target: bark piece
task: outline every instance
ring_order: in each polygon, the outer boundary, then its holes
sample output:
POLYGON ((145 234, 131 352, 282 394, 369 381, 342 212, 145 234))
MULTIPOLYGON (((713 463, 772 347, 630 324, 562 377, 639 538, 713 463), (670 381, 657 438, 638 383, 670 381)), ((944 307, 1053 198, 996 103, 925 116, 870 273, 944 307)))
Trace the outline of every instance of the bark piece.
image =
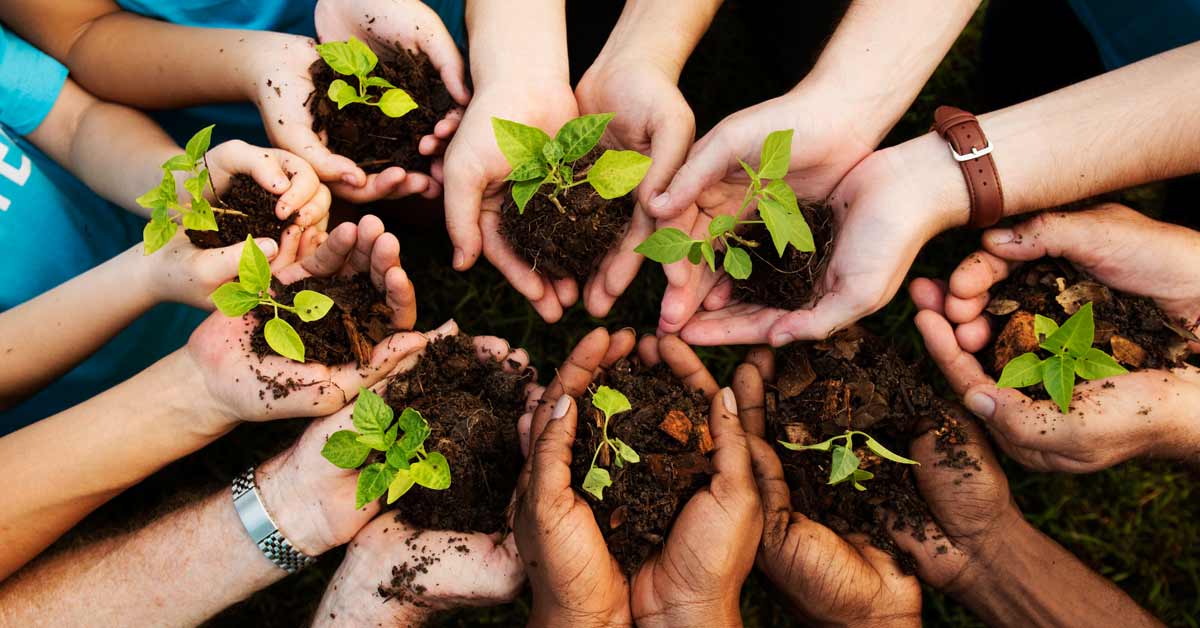
POLYGON ((777 386, 780 396, 785 400, 796 396, 803 392, 817 378, 805 352, 796 352, 796 358, 789 369, 785 369, 778 377, 777 386))
POLYGON ((706 454, 712 451, 715 447, 708 425, 706 423, 696 426, 696 431, 698 443, 698 449, 701 454, 706 454))
POLYGON ((1125 364, 1134 368, 1140 368, 1145 362, 1147 355, 1146 351, 1138 344, 1120 335, 1113 335, 1110 340, 1113 356, 1118 362, 1125 364))
POLYGON ((1020 305, 1017 301, 1009 299, 997 298, 993 298, 986 307, 986 311, 994 315, 1000 316, 1004 316, 1012 313, 1019 309, 1020 305))
POLYGON ((681 411, 677 410, 671 410, 659 425, 659 429, 677 441, 682 444, 687 444, 691 433, 692 423, 690 419, 681 411))
POLYGON ((1112 293, 1107 287, 1092 281, 1081 281, 1064 289, 1056 296, 1056 300, 1068 315, 1074 314, 1084 305, 1089 302, 1097 305, 1111 301, 1112 293))
POLYGON ((788 441, 794 444, 803 445, 809 445, 816 442, 807 427, 801 423, 788 423, 783 425, 784 432, 788 441))
POLYGON ((1012 315, 999 335, 995 344, 993 369, 998 373, 1002 371, 1005 365, 1014 358, 1025 353, 1035 350, 1039 344, 1034 328, 1034 315, 1028 311, 1022 310, 1012 315))

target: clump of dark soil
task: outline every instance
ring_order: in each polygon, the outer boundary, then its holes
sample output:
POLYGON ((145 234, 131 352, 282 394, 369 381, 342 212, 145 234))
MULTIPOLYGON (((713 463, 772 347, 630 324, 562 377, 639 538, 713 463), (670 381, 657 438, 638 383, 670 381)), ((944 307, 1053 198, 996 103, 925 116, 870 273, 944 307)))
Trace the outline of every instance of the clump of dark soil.
POLYGON ((764 225, 755 224, 740 237, 758 243, 758 247, 742 247, 749 251, 753 262, 753 271, 747 279, 733 282, 733 296, 738 301, 761 304, 788 310, 800 309, 808 304, 817 295, 817 287, 831 254, 834 233, 832 211, 823 204, 800 203, 801 210, 812 231, 816 252, 801 252, 790 246, 786 249, 782 258, 778 256, 769 232, 764 225))
POLYGON ((191 242, 198 247, 206 249, 223 247, 244 242, 248 236, 270 238, 278 241, 285 229, 293 222, 294 216, 285 221, 277 219, 275 209, 279 198, 258 185, 250 175, 237 174, 233 177, 230 189, 221 195, 213 205, 215 209, 214 213, 218 227, 218 231, 185 231, 191 242), (220 209, 234 210, 238 213, 221 212, 220 209))
MULTIPOLYGON (((285 304, 292 305, 295 294, 303 290, 313 290, 329 297, 336 303, 322 319, 312 322, 302 322, 296 314, 280 309, 279 316, 293 326, 305 345, 305 360, 330 365, 344 364, 353 361, 361 365, 369 364, 374 346, 396 331, 391 324, 392 309, 386 304, 385 295, 373 285, 368 273, 362 273, 349 277, 309 278, 284 286, 273 280, 274 299, 285 304)), ((261 329, 273 314, 265 308, 255 309, 258 321, 252 337, 252 348, 260 356, 273 355, 274 351, 267 345, 261 329)))
MULTIPOLYGON (((456 105, 437 71, 424 52, 411 52, 398 45, 394 50, 384 51, 371 75, 383 78, 410 95, 419 107, 398 118, 387 117, 378 107, 353 103, 340 110, 327 95, 329 85, 339 77, 357 88, 357 78, 338 75, 320 58, 310 68, 315 90, 307 103, 314 118, 313 131, 326 133, 326 144, 331 151, 354 160, 365 172, 376 173, 390 167, 400 167, 410 171, 429 172, 432 158, 418 153, 418 145, 422 137, 433 133, 434 126, 456 105)), ((372 87, 367 91, 376 96, 382 93, 382 88, 372 87)))
POLYGON ((774 444, 784 467, 793 509, 841 534, 860 533, 867 535, 873 544, 894 556, 908 574, 915 570, 915 560, 897 546, 888 533, 883 503, 896 515, 895 530, 909 530, 916 539, 925 540, 925 524, 930 518, 928 507, 916 488, 912 466, 888 461, 870 452, 861 436, 856 437, 854 452, 862 461, 860 467, 876 475, 863 483, 867 490, 858 492, 850 482, 829 486, 831 458, 829 452, 787 450, 778 441, 810 445, 841 435, 849 429, 864 431, 895 453, 906 456, 911 441, 925 432, 931 419, 937 428, 937 450, 948 456, 938 463, 964 470, 965 477, 980 469, 979 462, 952 445, 967 442, 966 432, 919 376, 887 343, 856 326, 817 344, 793 344, 777 353, 777 380, 766 391, 766 437, 774 444))
MULTIPOLYGON (((622 238, 631 219, 636 201, 631 195, 609 200, 603 198, 588 184, 570 188, 560 195, 559 201, 566 211, 560 211, 543 193, 551 187, 545 185, 527 204, 523 214, 519 214, 514 200, 507 193, 501 212, 501 231, 516 251, 538 271, 552 279, 573 278, 583 284, 597 267, 602 259, 622 238)), ((604 149, 598 147, 575 163, 576 172, 583 172, 600 157, 604 149)))
POLYGON ((394 504, 397 519, 417 528, 492 533, 507 529, 506 510, 523 463, 517 432, 517 421, 524 411, 526 386, 534 381, 534 371, 528 368, 514 372, 498 359, 480 360, 471 336, 461 334, 440 339, 430 344, 414 368, 391 381, 384 398, 397 414, 410 407, 420 412, 430 424, 431 433, 425 442, 425 451, 439 451, 447 458, 452 478, 449 489, 437 491, 415 486, 394 504))
MULTIPOLYGON (((594 383, 617 389, 629 399, 633 410, 613 417, 608 426, 609 438, 619 438, 639 453, 641 461, 618 469, 612 464, 611 455, 602 454, 596 463, 609 471, 613 484, 605 489, 603 501, 581 492, 589 502, 610 551, 627 574, 635 571, 651 553, 662 546, 676 517, 693 494, 707 483, 712 472, 709 457, 713 444, 707 422, 709 402, 700 391, 689 389, 675 377, 665 363, 648 368, 636 359, 622 359, 594 383)), ((577 433, 573 448, 572 473, 573 486, 580 487, 587 473, 594 453, 602 440, 603 414, 592 406, 590 394, 580 400, 577 433)))

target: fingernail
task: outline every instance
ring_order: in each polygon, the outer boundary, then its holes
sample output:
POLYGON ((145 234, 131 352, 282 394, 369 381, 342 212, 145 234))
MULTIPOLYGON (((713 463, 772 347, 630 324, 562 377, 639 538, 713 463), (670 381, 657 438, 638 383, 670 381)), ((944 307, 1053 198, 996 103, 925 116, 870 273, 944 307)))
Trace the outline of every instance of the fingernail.
POLYGON ((452 264, 455 269, 461 269, 462 266, 465 260, 465 254, 463 250, 455 247, 452 264))
POLYGON ((556 420, 565 417, 570 408, 572 400, 570 396, 565 394, 559 398, 554 407, 550 418, 556 420))
POLYGON ((997 245, 1009 244, 1015 240, 1015 232, 1011 229, 1002 229, 994 229, 987 232, 986 237, 992 244, 997 245))
POLYGON ((737 404, 735 395, 731 388, 726 387, 721 391, 723 403, 727 411, 732 414, 737 414, 737 404))
POLYGON ((652 208, 658 209, 666 206, 670 199, 669 193, 663 192, 651 199, 650 204, 652 208))
POLYGON ((974 392, 968 394, 964 400, 965 404, 970 411, 981 418, 989 420, 993 417, 996 407, 995 401, 989 396, 981 392, 974 392))
POLYGON ((780 347, 784 345, 789 344, 795 340, 794 336, 787 332, 783 332, 778 334, 771 340, 771 344, 776 347, 780 347))
POLYGON ((261 239, 256 239, 255 241, 263 252, 265 256, 270 257, 276 255, 278 251, 278 244, 272 239, 263 238, 261 239))

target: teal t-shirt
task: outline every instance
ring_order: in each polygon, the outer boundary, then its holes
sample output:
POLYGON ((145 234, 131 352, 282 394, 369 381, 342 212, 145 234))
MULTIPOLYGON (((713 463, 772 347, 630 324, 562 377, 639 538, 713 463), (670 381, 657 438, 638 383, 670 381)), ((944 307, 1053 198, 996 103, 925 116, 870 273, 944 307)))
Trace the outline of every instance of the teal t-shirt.
MULTIPOLYGON (((0 27, 0 247, 4 261, 0 266, 0 313, 10 309, 106 261, 140 239, 144 220, 98 197, 88 187, 23 138, 41 123, 56 101, 68 74, 65 67, 14 35, 0 27)), ((161 305, 137 320, 91 357, 32 398, 0 415, 0 435, 61 411, 116 385, 182 345, 204 314, 195 309, 176 305, 161 305)), ((78 312, 81 320, 90 312, 78 312)))
POLYGON ((1177 47, 1200 40, 1200 0, 1143 0, 1138 2, 1111 0, 1069 0, 1070 4, 1094 40, 1106 68, 1112 70, 1177 47))

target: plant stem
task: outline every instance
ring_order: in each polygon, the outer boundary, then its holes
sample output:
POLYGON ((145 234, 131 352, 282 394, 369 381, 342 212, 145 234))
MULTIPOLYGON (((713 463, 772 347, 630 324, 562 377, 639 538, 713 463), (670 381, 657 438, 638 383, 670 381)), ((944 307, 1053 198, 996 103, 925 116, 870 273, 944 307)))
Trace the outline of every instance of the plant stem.
POLYGON ((546 195, 549 199, 556 207, 561 213, 566 214, 566 210, 557 198, 556 194, 552 194, 550 195, 546 195))

